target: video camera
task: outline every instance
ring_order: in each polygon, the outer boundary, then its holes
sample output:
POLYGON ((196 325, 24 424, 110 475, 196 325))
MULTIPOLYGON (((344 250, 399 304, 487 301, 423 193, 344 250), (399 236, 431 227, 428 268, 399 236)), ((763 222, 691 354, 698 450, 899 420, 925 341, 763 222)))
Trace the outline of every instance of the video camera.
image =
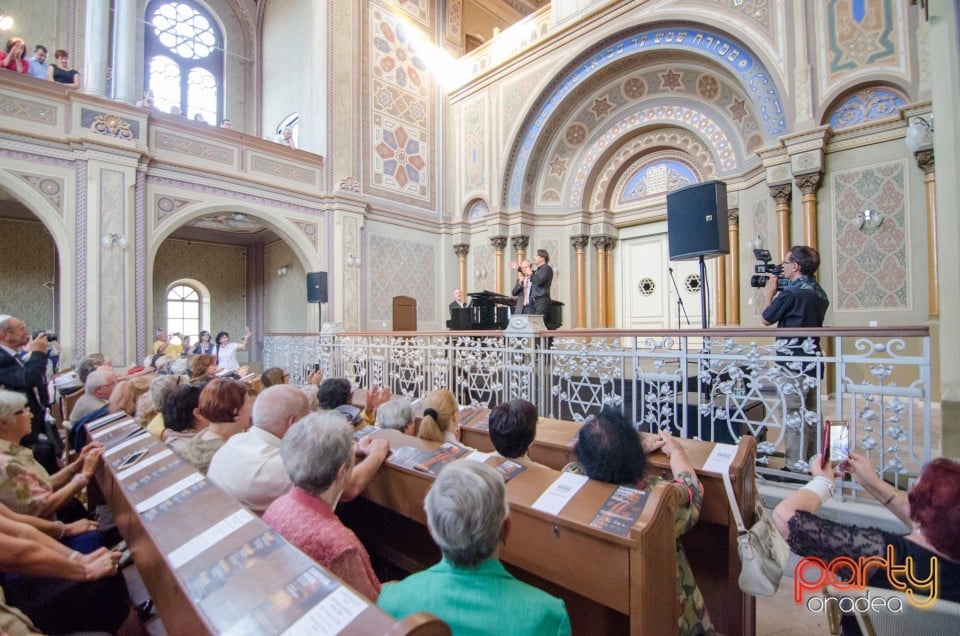
POLYGON ((760 263, 755 264, 754 273, 750 280, 750 286, 754 288, 765 288, 769 275, 777 276, 777 290, 781 291, 785 288, 789 281, 782 277, 783 271, 782 265, 769 263, 772 259, 771 253, 765 249, 753 249, 754 255, 760 263))

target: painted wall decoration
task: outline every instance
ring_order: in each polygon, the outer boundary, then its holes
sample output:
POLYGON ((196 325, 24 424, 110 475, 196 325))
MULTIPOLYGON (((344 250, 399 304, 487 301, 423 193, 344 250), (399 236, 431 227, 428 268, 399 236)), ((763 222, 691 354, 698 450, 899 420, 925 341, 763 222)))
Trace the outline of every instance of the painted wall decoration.
POLYGON ((645 163, 633 171, 627 178, 617 202, 620 207, 652 197, 664 195, 676 189, 699 182, 699 177, 689 165, 675 159, 660 160, 659 158, 647 159, 645 163))
POLYGON ((835 129, 840 129, 860 124, 871 120, 885 118, 897 114, 898 110, 907 103, 903 95, 891 89, 877 87, 860 90, 848 97, 829 114, 829 124, 835 129))
POLYGON ((392 4, 404 14, 412 18, 426 27, 430 27, 432 23, 432 17, 434 14, 433 0, 389 0, 392 4))
POLYGON ((909 309, 911 305, 909 272, 908 232, 906 211, 905 162, 900 161, 835 173, 832 178, 832 191, 835 208, 834 224, 836 275, 836 287, 832 300, 833 311, 880 309, 909 309), (856 219, 866 208, 880 213, 882 221, 878 228, 857 228, 856 219))
MULTIPOLYGON (((368 119, 364 126, 366 144, 363 182, 368 194, 433 210, 435 206, 435 86, 421 49, 427 38, 406 20, 394 15, 384 7, 372 2, 368 7, 367 22, 368 81, 365 90, 368 119)), ((421 8, 429 4, 424 1, 399 3, 408 12, 415 6, 421 8)))
MULTIPOLYGON (((750 221, 751 233, 745 236, 747 242, 745 252, 748 258, 752 258, 753 246, 748 242, 759 237, 763 249, 769 249, 774 260, 779 260, 782 256, 777 254, 775 220, 774 215, 768 211, 768 206, 772 204, 772 199, 767 197, 754 203, 750 209, 750 221)), ((752 308, 754 317, 760 317, 764 303, 764 295, 763 290, 750 287, 748 293, 752 294, 752 308)))
POLYGON ((389 322, 392 318, 392 298, 399 295, 409 296, 417 299, 418 322, 429 323, 437 320, 437 283, 434 277, 438 267, 435 245, 380 235, 370 235, 368 245, 368 254, 376 254, 377 258, 366 259, 364 265, 368 270, 368 321, 379 322, 389 322))
POLYGON ((486 187, 485 155, 484 151, 486 144, 486 132, 483 102, 477 101, 466 107, 464 115, 464 151, 465 181, 464 186, 466 193, 486 187))
POLYGON ((870 64, 888 61, 897 53, 897 43, 894 34, 894 25, 893 0, 831 0, 827 3, 830 65, 829 69, 833 74, 870 64))

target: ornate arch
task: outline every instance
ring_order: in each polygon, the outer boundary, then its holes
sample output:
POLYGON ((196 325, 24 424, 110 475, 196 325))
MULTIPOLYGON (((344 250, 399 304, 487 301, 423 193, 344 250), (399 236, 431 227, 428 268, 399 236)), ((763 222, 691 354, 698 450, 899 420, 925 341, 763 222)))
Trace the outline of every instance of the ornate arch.
POLYGON ((786 132, 784 110, 774 81, 759 58, 737 40, 725 34, 692 23, 653 27, 645 24, 640 30, 622 32, 593 46, 565 67, 543 91, 526 116, 511 147, 505 168, 502 195, 504 209, 515 209, 531 203, 531 188, 535 182, 535 173, 546 159, 536 156, 549 139, 569 101, 580 93, 585 85, 606 77, 638 56, 657 51, 670 51, 684 53, 723 67, 726 72, 736 79, 749 97, 750 107, 760 119, 762 138, 771 139, 786 132))

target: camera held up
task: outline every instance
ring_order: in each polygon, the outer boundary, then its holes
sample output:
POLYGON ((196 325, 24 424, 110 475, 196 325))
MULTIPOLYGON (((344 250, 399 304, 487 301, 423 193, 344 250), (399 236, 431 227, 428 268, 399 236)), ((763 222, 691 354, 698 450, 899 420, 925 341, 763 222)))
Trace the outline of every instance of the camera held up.
POLYGON ((789 281, 782 277, 783 273, 783 269, 782 265, 776 264, 771 264, 772 256, 768 249, 754 249, 753 251, 756 259, 761 262, 755 264, 754 273, 750 280, 750 285, 754 288, 765 288, 769 275, 777 276, 777 290, 781 291, 785 288, 789 281))

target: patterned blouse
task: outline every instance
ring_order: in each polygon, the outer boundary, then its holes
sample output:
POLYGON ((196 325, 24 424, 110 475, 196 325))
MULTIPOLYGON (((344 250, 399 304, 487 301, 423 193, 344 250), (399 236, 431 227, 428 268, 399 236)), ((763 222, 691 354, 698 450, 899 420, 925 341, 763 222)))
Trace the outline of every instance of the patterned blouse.
POLYGON ((201 474, 206 475, 208 471, 213 455, 227 442, 224 438, 218 438, 205 439, 198 433, 188 441, 182 454, 182 458, 192 464, 201 474))
POLYGON ((30 449, 5 440, 0 440, 0 501, 15 512, 34 516, 46 498, 54 491, 50 475, 35 459, 30 449))
MULTIPOLYGON (((703 501, 703 487, 690 472, 681 472, 672 480, 666 480, 660 477, 652 476, 637 483, 635 487, 650 492, 659 482, 668 482, 671 493, 677 499, 678 507, 674 523, 674 531, 676 539, 677 577, 676 583, 678 604, 680 612, 678 630, 680 636, 714 635, 715 631, 708 615, 703 597, 695 581, 693 573, 681 542, 680 537, 693 527, 698 521, 703 501)), ((585 474, 579 464, 575 462, 564 467, 564 472, 573 472, 579 474, 585 474)))

